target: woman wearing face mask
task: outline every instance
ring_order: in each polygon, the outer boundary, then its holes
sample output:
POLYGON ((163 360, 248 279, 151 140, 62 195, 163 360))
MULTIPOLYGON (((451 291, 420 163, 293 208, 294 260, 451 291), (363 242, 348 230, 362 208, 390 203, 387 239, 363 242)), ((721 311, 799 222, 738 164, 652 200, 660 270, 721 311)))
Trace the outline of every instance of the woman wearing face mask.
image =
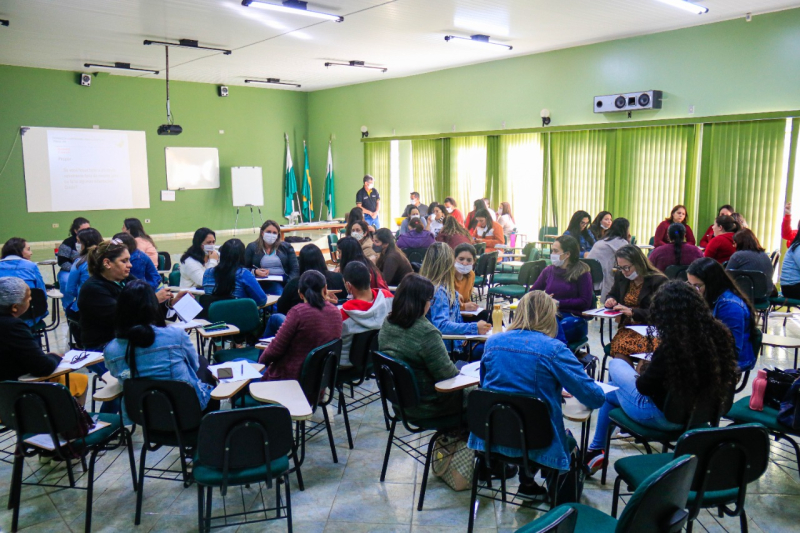
POLYGON ((354 224, 352 228, 349 236, 357 240, 361 246, 364 254, 370 261, 375 262, 377 261, 378 257, 377 253, 373 250, 373 240, 370 233, 368 224, 364 221, 361 221, 354 224))
POLYGON ((373 238, 373 250, 377 255, 376 266, 381 272, 384 279, 389 286, 397 286, 400 282, 408 273, 413 272, 413 268, 405 255, 396 246, 394 237, 389 229, 385 228, 378 229, 373 238))
POLYGON ((456 221, 454 217, 446 217, 443 227, 435 239, 438 242, 445 242, 452 248, 455 250, 460 244, 467 243, 472 243, 473 240, 468 231, 456 221))
POLYGON ((497 221, 503 229, 504 234, 507 238, 516 228, 516 224, 511 209, 510 202, 502 202, 497 211, 498 220, 497 221))
POLYGON ((208 228, 199 228, 194 234, 192 244, 182 256, 180 260, 180 288, 202 287, 203 277, 205 270, 215 267, 219 262, 219 254, 216 250, 215 245, 216 239, 214 231, 208 228))
MULTIPOLYGON (((474 268, 477 258, 477 253, 473 245, 468 243, 464 243, 457 246, 454 251, 455 257, 455 289, 459 297, 461 311, 475 312, 478 308, 478 304, 472 301, 472 294, 474 286, 475 275, 474 268)), ((486 309, 477 315, 467 315, 463 316, 464 322, 475 322, 481 320, 488 321, 489 312, 486 309)))
POLYGON ((585 211, 577 211, 572 216, 567 229, 564 233, 565 236, 571 236, 577 240, 579 244, 581 258, 584 253, 590 251, 596 240, 593 233, 589 229, 591 218, 589 214, 585 211))
POLYGON ((411 248, 426 248, 435 242, 434 235, 429 231, 425 229, 420 219, 412 219, 409 224, 409 232, 400 236, 397 241, 397 246, 402 249, 411 248))
POLYGON ((611 212, 605 211, 601 211, 595 218, 589 229, 594 236, 596 241, 604 239, 610 228, 613 221, 613 216, 611 212))
POLYGON ((619 327, 611 342, 611 356, 623 359, 632 364, 630 354, 644 353, 652 350, 648 346, 647 338, 623 326, 634 325, 649 325, 650 307, 652 299, 658 288, 668 280, 665 275, 653 266, 637 246, 627 245, 618 250, 615 254, 618 270, 612 287, 604 306, 622 313, 619 327))
POLYGON ((436 205, 433 210, 433 214, 429 217, 429 221, 427 229, 435 238, 443 228, 445 220, 448 216, 446 209, 441 205, 436 205))
POLYGON ((451 216, 455 217, 460 224, 464 225, 464 217, 461 211, 457 208, 457 204, 454 198, 450 197, 446 197, 444 201, 444 210, 451 216))
POLYGON ((244 266, 258 278, 263 278, 269 276, 280 276, 284 279, 280 282, 274 281, 261 282, 263 290, 268 294, 277 295, 282 294, 284 285, 288 280, 299 276, 299 268, 294 248, 289 244, 281 240, 281 233, 279 224, 272 220, 268 220, 262 224, 260 231, 260 238, 248 245, 245 251, 244 266))
POLYGON ((409 210, 409 216, 402 221, 399 231, 400 236, 408 233, 409 229, 409 224, 412 219, 416 219, 423 220, 423 219, 420 213, 420 209, 416 206, 412 206, 409 210))
POLYGON ((686 229, 686 243, 693 245, 697 243, 691 228, 687 222, 687 211, 685 206, 681 205, 676 205, 671 212, 670 217, 661 222, 658 226, 654 238, 654 247, 657 247, 671 244, 669 239, 668 232, 670 224, 676 223, 680 223, 684 225, 686 229))
POLYGON ((490 253, 495 251, 495 246, 499 244, 505 244, 505 239, 502 227, 496 222, 492 221, 491 216, 485 209, 476 213, 475 218, 477 223, 474 230, 470 231, 476 242, 481 242, 486 244, 486 252, 490 253))
MULTIPOLYGON (((713 231, 714 223, 712 223, 706 231, 700 242, 698 246, 703 248, 707 247, 710 241, 715 236, 713 231)), ((726 215, 731 216, 734 212, 734 208, 730 205, 727 204, 720 207, 718 211, 718 216, 726 215)))

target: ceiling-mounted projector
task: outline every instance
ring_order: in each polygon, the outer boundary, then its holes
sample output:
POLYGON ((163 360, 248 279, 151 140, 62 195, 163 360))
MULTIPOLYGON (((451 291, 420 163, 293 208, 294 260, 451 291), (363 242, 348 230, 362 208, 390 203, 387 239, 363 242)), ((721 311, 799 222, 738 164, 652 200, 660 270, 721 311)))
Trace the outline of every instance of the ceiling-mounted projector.
POLYGON ((657 109, 661 109, 662 105, 662 91, 658 90, 647 91, 594 97, 594 113, 624 112, 628 112, 636 110, 657 109))
POLYGON ((158 135, 178 135, 182 133, 182 127, 178 125, 168 124, 164 124, 159 127, 157 131, 158 135))

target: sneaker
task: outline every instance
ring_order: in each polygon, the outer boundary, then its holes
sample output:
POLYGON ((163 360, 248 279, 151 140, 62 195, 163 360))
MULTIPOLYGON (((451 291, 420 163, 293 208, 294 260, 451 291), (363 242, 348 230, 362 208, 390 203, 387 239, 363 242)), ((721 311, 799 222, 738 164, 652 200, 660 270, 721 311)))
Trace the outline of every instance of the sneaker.
POLYGON ((594 474, 598 471, 602 469, 604 465, 606 460, 605 455, 603 450, 587 450, 586 457, 586 466, 588 470, 590 476, 594 474))
POLYGON ((521 498, 528 499, 543 499, 547 497, 547 489, 543 486, 539 485, 533 482, 529 484, 520 484, 517 490, 517 496, 521 498))
POLYGON ((623 431, 618 428, 617 429, 614 435, 613 435, 611 440, 624 440, 633 438, 633 436, 629 433, 627 431, 623 431))
MULTIPOLYGON (((514 478, 517 474, 518 470, 517 466, 513 465, 503 465, 504 467, 502 471, 496 466, 491 469, 491 479, 500 479, 502 475, 506 479, 514 478)), ((479 481, 485 482, 489 480, 487 474, 487 472, 484 468, 479 474, 479 481)), ((496 465, 502 465, 502 463, 496 463, 496 465)))

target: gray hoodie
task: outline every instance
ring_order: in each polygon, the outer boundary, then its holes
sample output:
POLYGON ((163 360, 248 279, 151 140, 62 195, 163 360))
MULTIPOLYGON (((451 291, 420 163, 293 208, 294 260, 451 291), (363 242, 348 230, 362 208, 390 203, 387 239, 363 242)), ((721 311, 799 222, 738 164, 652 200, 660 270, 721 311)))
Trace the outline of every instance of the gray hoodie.
POLYGON ((342 307, 343 324, 342 333, 342 348, 340 366, 345 367, 351 367, 349 355, 353 335, 367 331, 380 329, 387 315, 391 310, 393 295, 388 291, 381 289, 372 289, 374 299, 372 303, 354 299, 344 303, 342 307))

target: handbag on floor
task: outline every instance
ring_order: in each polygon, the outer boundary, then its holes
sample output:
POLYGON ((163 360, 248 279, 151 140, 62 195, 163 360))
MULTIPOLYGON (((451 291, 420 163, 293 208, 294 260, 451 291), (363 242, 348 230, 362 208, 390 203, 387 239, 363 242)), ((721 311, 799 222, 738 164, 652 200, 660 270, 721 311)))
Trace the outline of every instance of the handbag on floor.
POLYGON ((434 475, 440 478, 455 491, 463 491, 471 488, 475 459, 474 450, 467 448, 467 433, 454 436, 442 435, 437 438, 434 444, 432 460, 432 468, 434 475))
MULTIPOLYGON (((580 502, 587 471, 581 460, 581 452, 577 442, 571 431, 567 428, 566 432, 567 440, 567 447, 570 453, 570 468, 567 474, 558 478, 559 483, 557 489, 557 504, 580 502)), ((546 476, 547 482, 549 492, 552 476, 546 476)))
POLYGON ((776 409, 780 409, 783 400, 794 382, 800 375, 800 371, 793 369, 787 370, 775 369, 766 371, 767 375, 767 382, 764 395, 763 405, 776 409))
POLYGON ((800 401, 798 401, 800 388, 800 376, 793 383, 780 405, 780 410, 777 418, 779 423, 788 427, 795 431, 800 430, 800 411, 798 411, 800 401))

